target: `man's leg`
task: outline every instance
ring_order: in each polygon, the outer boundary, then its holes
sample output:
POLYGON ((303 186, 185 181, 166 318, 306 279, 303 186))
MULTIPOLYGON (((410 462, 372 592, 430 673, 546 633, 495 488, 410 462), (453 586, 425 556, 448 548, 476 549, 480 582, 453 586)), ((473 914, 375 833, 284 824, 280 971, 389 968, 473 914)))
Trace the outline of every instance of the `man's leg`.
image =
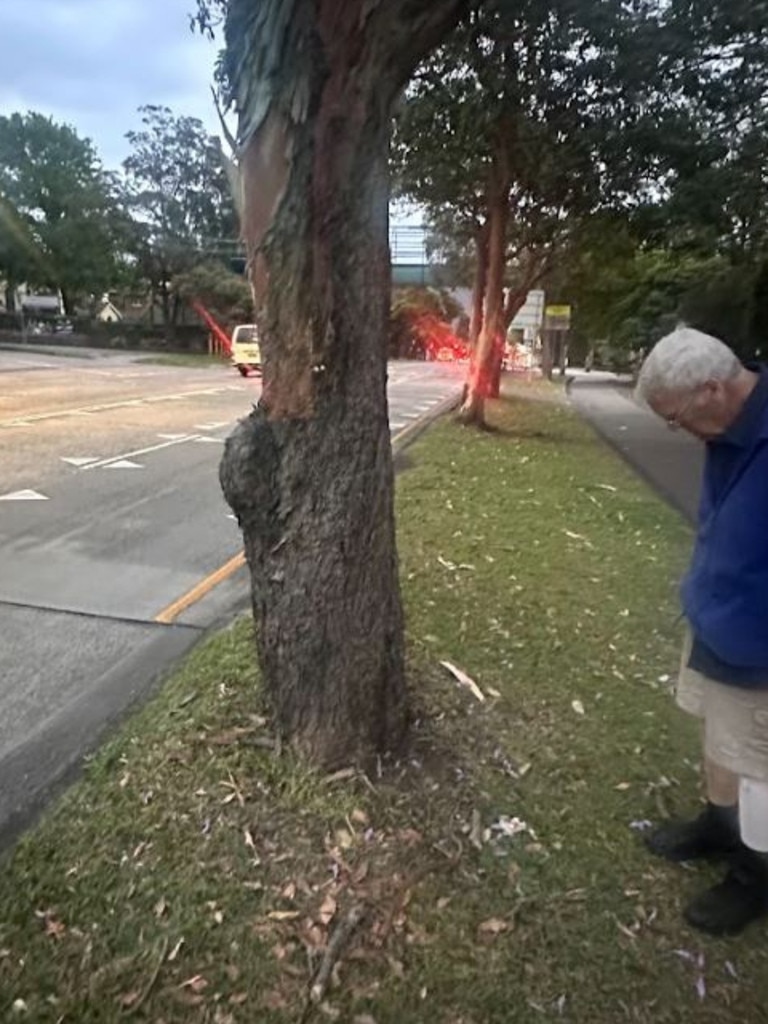
POLYGON ((736 935, 752 922, 768 914, 768 805, 768 783, 743 777, 739 781, 738 793, 741 840, 739 847, 729 856, 730 868, 723 881, 694 899, 685 909, 685 916, 688 922, 699 929, 715 935, 736 935))
POLYGON ((665 823, 648 836, 647 844, 651 852, 666 859, 677 862, 728 854, 740 846, 738 819, 739 777, 729 770, 716 764, 703 754, 703 771, 707 802, 706 806, 696 818, 690 821, 674 821, 665 823))
POLYGON ((708 803, 720 808, 736 809, 739 801, 739 777, 731 771, 715 763, 704 755, 704 778, 708 803))

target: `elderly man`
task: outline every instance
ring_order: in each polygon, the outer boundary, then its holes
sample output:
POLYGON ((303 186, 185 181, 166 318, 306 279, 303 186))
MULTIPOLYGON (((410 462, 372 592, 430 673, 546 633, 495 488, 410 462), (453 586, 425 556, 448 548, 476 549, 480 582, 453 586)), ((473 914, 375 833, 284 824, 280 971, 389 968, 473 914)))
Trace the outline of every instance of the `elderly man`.
POLYGON ((681 328, 659 341, 648 356, 638 378, 637 392, 671 429, 683 429, 706 443, 706 458, 694 554, 682 587, 682 603, 689 627, 677 689, 678 706, 703 720, 706 807, 693 821, 667 823, 649 836, 651 851, 672 861, 721 856, 730 866, 724 880, 692 901, 684 911, 688 922, 710 934, 736 934, 752 921, 768 913, 768 711, 768 366, 744 366, 720 340, 689 328, 681 328))

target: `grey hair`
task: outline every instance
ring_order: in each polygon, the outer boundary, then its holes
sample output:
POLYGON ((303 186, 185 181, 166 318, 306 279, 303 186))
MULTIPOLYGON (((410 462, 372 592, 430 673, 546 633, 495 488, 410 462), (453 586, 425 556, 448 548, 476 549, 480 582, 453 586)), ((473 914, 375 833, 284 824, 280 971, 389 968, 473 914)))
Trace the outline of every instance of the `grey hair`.
POLYGON ((639 374, 636 387, 637 396, 646 401, 650 398, 663 392, 692 390, 710 380, 727 380, 737 376, 741 368, 740 360, 726 344, 714 337, 692 328, 681 326, 658 342, 645 360, 639 374))

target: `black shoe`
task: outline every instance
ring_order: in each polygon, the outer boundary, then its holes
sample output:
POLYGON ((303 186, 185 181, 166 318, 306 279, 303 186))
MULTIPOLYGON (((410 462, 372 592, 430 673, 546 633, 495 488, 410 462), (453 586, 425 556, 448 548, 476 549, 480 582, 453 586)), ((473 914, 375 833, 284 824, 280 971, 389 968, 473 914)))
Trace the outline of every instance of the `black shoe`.
POLYGON ((733 859, 731 867, 723 881, 694 899, 684 910, 684 916, 687 922, 694 927, 715 936, 731 936, 739 934, 747 925, 768 914, 768 864, 760 855, 744 847, 733 859))
POLYGON ((646 845, 652 853, 671 861, 679 862, 728 854, 738 849, 740 845, 737 807, 722 807, 709 803, 695 820, 687 822, 670 822, 661 826, 646 838, 646 845))

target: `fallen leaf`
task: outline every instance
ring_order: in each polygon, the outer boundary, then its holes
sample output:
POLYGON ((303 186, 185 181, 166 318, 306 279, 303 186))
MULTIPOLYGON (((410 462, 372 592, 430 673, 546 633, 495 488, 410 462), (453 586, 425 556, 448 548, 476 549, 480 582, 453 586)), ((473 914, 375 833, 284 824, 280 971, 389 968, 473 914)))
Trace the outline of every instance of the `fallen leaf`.
POLYGON ((277 910, 268 912, 267 917, 275 921, 287 921, 294 920, 300 916, 299 911, 277 910))
POLYGON ((134 1005, 140 996, 140 993, 137 989, 123 994, 120 996, 119 1001, 123 1008, 127 1009, 134 1005))
POLYGON ((323 902, 318 913, 318 919, 323 925, 327 926, 336 914, 337 910, 337 903, 333 895, 327 894, 323 902))
POLYGON ((154 907, 154 913, 156 917, 160 918, 164 916, 167 912, 168 906, 167 902, 163 896, 157 902, 154 907))
POLYGON ((45 921, 45 934, 57 940, 61 940, 66 933, 67 929, 65 924, 52 916, 48 916, 45 921))
POLYGON ((244 840, 247 847, 251 849, 255 850, 255 842, 253 836, 251 832, 247 827, 243 831, 244 840))
POLYGON ((440 665, 446 669, 456 680, 462 686, 468 689, 479 702, 486 702, 486 697, 475 681, 461 669, 448 661, 441 661, 440 665))
POLYGON ((197 994, 203 992, 208 986, 209 982, 202 975, 195 975, 180 984, 179 988, 183 989, 187 989, 197 994))
POLYGON ((364 810, 357 808, 351 812, 351 820, 356 824, 363 826, 368 826, 369 822, 369 817, 364 810))
POLYGON ((482 922, 478 927, 478 932, 485 935, 495 936, 508 930, 509 926, 508 922, 499 918, 491 918, 482 922))
POLYGON ((354 843, 354 837, 347 829, 337 829, 334 837, 337 845, 342 849, 348 849, 352 847, 354 843))
POLYGON ((246 1002, 248 998, 248 994, 245 992, 238 992, 240 993, 235 993, 230 996, 229 999, 230 1004, 238 1006, 242 1005, 246 1002))
POLYGON ((282 898, 291 901, 295 898, 297 889, 296 888, 296 884, 293 882, 288 882, 284 887, 280 894, 282 898))
POLYGON ((574 699, 571 703, 572 710, 580 715, 585 715, 585 709, 583 704, 579 699, 574 699))

